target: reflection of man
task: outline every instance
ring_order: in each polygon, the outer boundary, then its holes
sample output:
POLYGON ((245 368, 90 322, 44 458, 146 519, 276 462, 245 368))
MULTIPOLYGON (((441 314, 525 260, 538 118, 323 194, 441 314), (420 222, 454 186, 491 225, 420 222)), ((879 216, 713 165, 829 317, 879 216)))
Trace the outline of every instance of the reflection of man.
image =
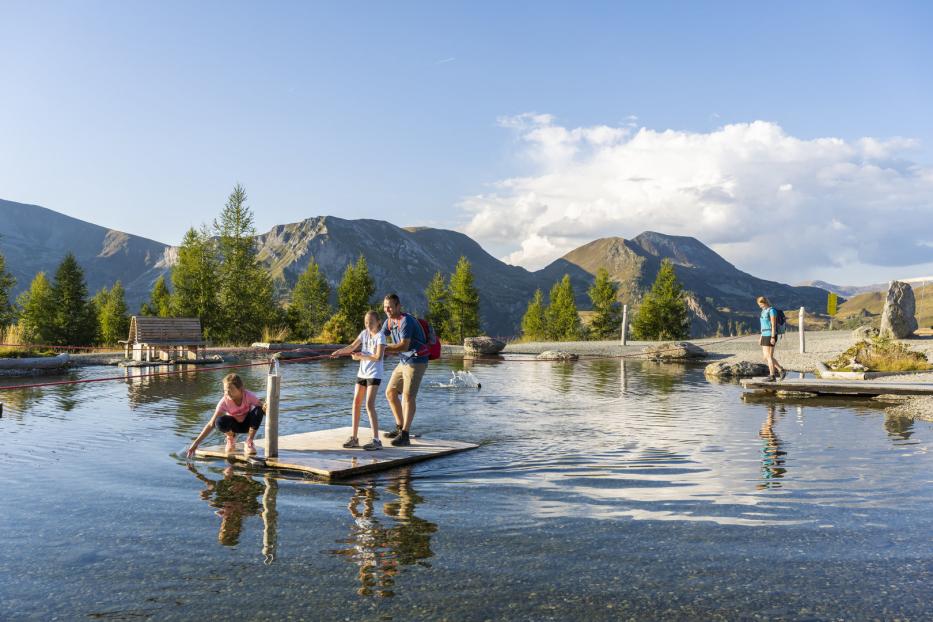
POLYGON ((761 452, 762 465, 761 470, 763 482, 759 483, 757 489, 780 488, 780 483, 773 480, 782 479, 787 470, 784 468, 786 452, 782 450, 782 442, 777 435, 774 428, 775 424, 775 405, 771 402, 768 406, 768 415, 759 432, 759 436, 764 442, 761 452))
POLYGON ((386 353, 394 353, 399 355, 399 363, 394 370, 387 384, 386 397, 396 422, 396 429, 385 434, 393 446, 410 446, 409 432, 416 410, 416 397, 429 360, 427 337, 421 325, 415 317, 402 311, 399 296, 391 292, 384 299, 384 308, 387 318, 381 329, 387 335, 391 335, 393 343, 386 347, 386 353))

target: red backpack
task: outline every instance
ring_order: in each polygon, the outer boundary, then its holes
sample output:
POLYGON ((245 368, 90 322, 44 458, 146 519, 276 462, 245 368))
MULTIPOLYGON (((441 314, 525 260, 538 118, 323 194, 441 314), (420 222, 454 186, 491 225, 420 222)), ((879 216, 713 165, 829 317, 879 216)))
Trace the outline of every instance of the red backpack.
MULTIPOLYGON (((416 356, 427 356, 429 360, 435 360, 440 358, 441 354, 441 342, 430 323, 426 319, 410 316, 419 323, 427 340, 425 344, 416 349, 416 356)), ((388 323, 391 330, 394 321, 389 318, 388 323)), ((395 321, 396 325, 400 324, 400 321, 395 321)))

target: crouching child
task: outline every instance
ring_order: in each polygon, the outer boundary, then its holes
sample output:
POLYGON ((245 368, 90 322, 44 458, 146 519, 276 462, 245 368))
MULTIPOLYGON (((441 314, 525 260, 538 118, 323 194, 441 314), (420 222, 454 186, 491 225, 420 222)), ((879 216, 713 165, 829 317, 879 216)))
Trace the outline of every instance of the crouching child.
POLYGON ((247 434, 244 447, 245 453, 256 454, 254 439, 265 414, 265 405, 251 392, 244 389, 243 382, 239 375, 230 373, 223 379, 224 395, 218 403, 213 415, 196 439, 192 443, 186 452, 188 457, 192 457, 203 440, 215 429, 226 436, 225 452, 232 453, 236 451, 236 438, 238 434, 247 434))

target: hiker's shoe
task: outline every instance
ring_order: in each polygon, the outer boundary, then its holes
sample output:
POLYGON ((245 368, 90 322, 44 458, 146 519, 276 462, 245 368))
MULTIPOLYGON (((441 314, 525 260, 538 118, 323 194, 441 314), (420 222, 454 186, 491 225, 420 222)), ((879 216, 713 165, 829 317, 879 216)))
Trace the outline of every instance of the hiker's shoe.
POLYGON ((373 438, 372 441, 362 446, 363 449, 369 451, 381 450, 383 447, 381 440, 377 438, 373 438))
POLYGON ((770 376, 765 377, 763 381, 766 382, 774 382, 776 379, 776 377, 772 375, 768 375, 770 376))
POLYGON ((235 438, 227 437, 226 441, 225 450, 226 453, 234 453, 236 450, 236 443, 235 438))
POLYGON ((244 448, 245 453, 250 454, 256 454, 257 452, 253 439, 248 439, 245 443, 244 448))
POLYGON ((401 431, 401 428, 397 425, 394 430, 384 433, 383 437, 390 439, 394 439, 398 437, 401 431))
POLYGON ((360 445, 357 437, 351 437, 343 444, 343 448, 358 448, 360 445))
POLYGON ((779 375, 778 379, 783 381, 786 376, 786 370, 782 368, 779 375))
POLYGON ((397 447, 410 446, 410 440, 408 431, 401 431, 399 435, 391 441, 391 445, 397 447))

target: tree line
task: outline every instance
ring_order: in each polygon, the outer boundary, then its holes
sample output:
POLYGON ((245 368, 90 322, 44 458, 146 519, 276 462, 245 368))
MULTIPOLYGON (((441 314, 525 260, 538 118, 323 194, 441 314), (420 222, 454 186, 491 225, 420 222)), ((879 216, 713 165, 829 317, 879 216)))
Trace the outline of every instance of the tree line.
MULTIPOLYGON (((254 220, 244 187, 237 184, 217 219, 209 226, 188 229, 183 238, 176 262, 168 279, 160 275, 140 310, 139 315, 166 317, 199 317, 205 338, 222 344, 244 344, 259 340, 265 333, 296 340, 341 343, 352 341, 360 330, 364 313, 370 309, 381 310, 381 300, 374 300, 375 284, 363 255, 347 266, 336 288, 336 306, 331 304, 333 289, 313 257, 284 301, 277 300, 273 280, 259 258, 255 240, 254 220)), ((56 345, 112 345, 128 336, 129 317, 124 288, 119 281, 89 297, 83 271, 71 252, 61 262, 51 282, 41 271, 14 304, 9 299, 15 281, 5 268, 4 258, 0 254, 0 330, 18 322, 22 341, 56 345)), ((463 337, 480 334, 479 295, 468 259, 461 257, 452 276, 436 273, 425 291, 428 306, 425 314, 442 340, 462 342, 463 337)))

